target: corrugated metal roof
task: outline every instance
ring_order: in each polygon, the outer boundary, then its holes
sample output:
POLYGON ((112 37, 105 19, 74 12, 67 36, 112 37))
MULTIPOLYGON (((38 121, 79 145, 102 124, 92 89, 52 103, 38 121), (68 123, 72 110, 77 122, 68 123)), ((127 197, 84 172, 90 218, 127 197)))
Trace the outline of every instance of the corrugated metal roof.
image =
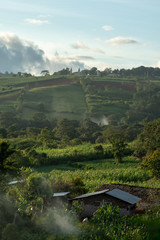
POLYGON ((76 197, 71 200, 74 200, 84 198, 86 198, 92 196, 93 196, 105 193, 106 192, 110 190, 108 189, 104 190, 91 193, 84 194, 80 196, 76 197))
POLYGON ((106 194, 121 200, 131 204, 134 204, 141 200, 142 200, 142 199, 136 196, 129 193, 116 188, 107 192, 106 193, 106 194))
POLYGON ((63 197, 69 194, 71 192, 60 192, 59 193, 55 193, 54 192, 53 197, 63 197))
POLYGON ((19 183, 21 183, 25 180, 16 180, 12 181, 7 184, 12 185, 19 183))

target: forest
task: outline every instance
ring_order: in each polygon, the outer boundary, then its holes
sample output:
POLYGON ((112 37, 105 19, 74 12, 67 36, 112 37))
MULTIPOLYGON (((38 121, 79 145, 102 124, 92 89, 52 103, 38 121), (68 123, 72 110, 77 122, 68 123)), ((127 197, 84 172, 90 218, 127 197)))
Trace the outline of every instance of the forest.
POLYGON ((160 90, 160 68, 152 68, 140 67, 135 69, 127 70, 123 69, 119 70, 107 69, 101 72, 96 67, 89 70, 79 70, 73 74, 71 69, 66 68, 52 75, 46 70, 41 71, 44 76, 33 76, 20 73, 16 74, 1 75, 0 80, 0 212, 0 239, 5 240, 15 239, 22 240, 82 239, 126 239, 160 239, 160 234, 160 114, 159 110, 160 90), (141 187, 153 192, 148 199, 149 203, 142 214, 134 214, 130 216, 122 216, 117 206, 103 204, 87 222, 80 222, 79 215, 82 209, 81 201, 77 203, 70 208, 66 205, 62 208, 58 208, 53 202, 53 194, 59 192, 71 192, 71 198, 86 193, 91 193, 99 188, 104 184, 117 184, 141 187), (159 196, 155 192, 159 190, 159 196))

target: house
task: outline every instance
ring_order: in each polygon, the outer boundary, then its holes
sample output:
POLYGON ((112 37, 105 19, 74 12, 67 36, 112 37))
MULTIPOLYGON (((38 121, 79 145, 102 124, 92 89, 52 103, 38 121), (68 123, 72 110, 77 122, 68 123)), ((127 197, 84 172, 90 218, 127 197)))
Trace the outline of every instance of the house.
POLYGON ((92 217, 94 213, 101 205, 104 200, 107 204, 113 203, 111 204, 119 206, 120 212, 123 215, 128 215, 133 214, 136 208, 136 203, 140 201, 142 199, 129 193, 121 190, 117 188, 111 190, 107 189, 101 191, 97 191, 92 193, 84 194, 75 198, 71 199, 71 202, 78 200, 82 202, 83 202, 83 207, 82 212, 80 218, 91 217, 92 217))

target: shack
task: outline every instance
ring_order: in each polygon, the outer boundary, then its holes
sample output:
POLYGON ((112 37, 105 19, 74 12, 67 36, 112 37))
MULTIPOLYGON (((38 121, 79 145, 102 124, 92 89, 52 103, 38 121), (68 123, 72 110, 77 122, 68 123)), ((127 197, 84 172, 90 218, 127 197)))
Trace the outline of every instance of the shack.
POLYGON ((107 204, 113 203, 111 204, 119 206, 120 212, 123 215, 129 215, 135 212, 137 202, 138 202, 142 199, 138 197, 127 192, 121 190, 117 188, 116 188, 112 190, 106 189, 101 191, 97 191, 92 193, 84 194, 75 198, 71 199, 71 203, 74 201, 78 200, 83 203, 82 204, 83 208, 80 217, 82 219, 86 217, 91 218, 96 210, 100 207, 103 201, 107 204))

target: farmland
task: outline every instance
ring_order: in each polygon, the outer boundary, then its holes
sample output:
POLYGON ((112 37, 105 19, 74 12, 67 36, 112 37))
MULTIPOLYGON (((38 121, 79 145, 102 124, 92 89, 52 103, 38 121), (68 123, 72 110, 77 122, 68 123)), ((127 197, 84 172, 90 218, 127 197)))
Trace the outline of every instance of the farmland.
POLYGON ((57 77, 53 76, 48 76, 44 77, 20 77, 0 78, 0 111, 17 111, 18 114, 21 114, 21 117, 25 119, 31 118, 35 112, 43 111, 49 119, 52 118, 57 118, 66 117, 72 119, 81 119, 88 115, 92 116, 117 114, 118 115, 123 116, 128 108, 128 101, 132 101, 133 94, 135 91, 135 83, 124 81, 123 79, 115 80, 106 78, 104 79, 94 77, 91 81, 83 80, 89 87, 88 89, 84 88, 81 80, 85 77, 71 76, 61 76, 57 77), (43 104, 43 108, 39 109, 40 104, 43 104), (97 92, 92 92, 95 88, 97 92))
POLYGON ((114 159, 95 160, 87 162, 82 162, 84 163, 80 166, 84 169, 77 169, 66 164, 60 165, 56 165, 40 167, 34 168, 39 172, 45 172, 50 174, 55 182, 62 181, 71 181, 72 178, 78 176, 82 178, 89 192, 92 192, 99 188, 103 184, 114 184, 112 183, 121 184, 129 184, 129 185, 146 187, 155 188, 160 188, 160 184, 159 180, 156 181, 150 178, 149 174, 145 171, 139 168, 137 159, 131 158, 124 158, 124 162, 120 166, 115 164, 114 159))
POLYGON ((135 77, 119 77, 117 78, 80 75, 69 74, 67 75, 57 75, 38 77, 31 76, 29 77, 19 77, 19 76, 7 78, 0 77, 0 111, 4 112, 5 111, 13 112, 20 116, 23 119, 31 120, 35 113, 40 112, 44 113, 48 119, 59 119, 64 118, 80 120, 84 119, 88 117, 98 119, 105 117, 113 119, 118 122, 125 118, 130 121, 134 121, 135 116, 139 120, 144 118, 147 114, 152 120, 156 112, 152 113, 157 103, 157 99, 159 95, 159 81, 153 78, 148 81, 148 79, 139 79, 135 77), (142 97, 142 100, 140 97, 140 92, 142 97), (144 106, 143 100, 146 104, 144 106))

